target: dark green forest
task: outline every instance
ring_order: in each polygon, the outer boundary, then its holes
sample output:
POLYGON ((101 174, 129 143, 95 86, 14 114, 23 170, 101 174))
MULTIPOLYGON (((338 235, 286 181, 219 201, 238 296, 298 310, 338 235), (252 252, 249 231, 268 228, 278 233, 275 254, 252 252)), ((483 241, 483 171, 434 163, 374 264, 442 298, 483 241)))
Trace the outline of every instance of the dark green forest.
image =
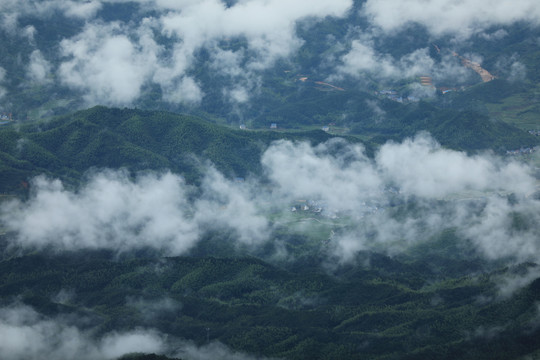
POLYGON ((438 358, 443 359, 502 359, 517 358, 537 350, 538 328, 534 318, 540 292, 538 279, 509 298, 482 304, 481 297, 497 296, 493 279, 502 272, 523 272, 534 264, 525 264, 518 268, 505 268, 475 276, 470 276, 471 263, 450 264, 445 259, 429 260, 394 259, 374 254, 361 254, 371 258, 371 267, 346 267, 332 273, 322 271, 318 265, 309 262, 277 267, 254 257, 237 256, 233 257, 198 256, 163 258, 149 258, 127 255, 119 259, 107 252, 89 252, 55 255, 30 255, 0 262, 2 284, 0 294, 3 302, 8 302, 15 297, 48 316, 68 315, 85 317, 96 328, 97 334, 150 325, 165 333, 190 339, 203 346, 207 340, 206 328, 210 329, 211 341, 219 340, 231 347, 254 354, 295 359, 334 359, 338 358, 383 359, 403 358, 412 359, 438 358), (148 303, 159 303, 164 297, 177 305, 171 308, 148 310, 137 308, 129 299, 143 300, 148 303), (63 289, 70 289, 75 295, 61 303, 50 300, 63 289))

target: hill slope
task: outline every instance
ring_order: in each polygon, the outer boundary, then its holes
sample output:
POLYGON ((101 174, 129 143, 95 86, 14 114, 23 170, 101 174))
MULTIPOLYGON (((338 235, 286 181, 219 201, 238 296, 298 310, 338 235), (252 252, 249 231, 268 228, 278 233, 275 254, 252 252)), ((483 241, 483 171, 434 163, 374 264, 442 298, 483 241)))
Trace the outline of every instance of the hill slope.
POLYGON ((0 189, 11 190, 19 188, 22 181, 27 181, 29 177, 42 173, 54 175, 66 179, 79 177, 81 173, 91 168, 127 168, 132 171, 155 170, 167 169, 184 175, 191 181, 196 180, 199 161, 209 160, 222 172, 230 176, 243 176, 260 171, 260 156, 265 147, 272 141, 283 138, 321 142, 332 137, 322 131, 289 133, 267 132, 250 132, 235 130, 217 125, 192 116, 160 112, 95 107, 90 109, 36 124, 22 126, 18 128, 11 126, 0 130, 0 157, 3 170, 0 182, 0 189))
POLYGON ((489 274, 472 279, 467 276, 451 278, 426 286, 425 282, 432 276, 423 262, 408 264, 374 255, 369 269, 356 268, 331 275, 309 267, 293 271, 276 267, 257 259, 249 258, 180 257, 161 259, 114 259, 106 253, 85 252, 52 256, 34 255, 0 262, 0 300, 4 301, 24 291, 21 299, 49 318, 82 316, 99 334, 114 330, 119 332, 149 325, 167 334, 192 340, 199 345, 205 344, 208 327, 212 341, 219 340, 236 350, 291 359, 384 359, 388 358, 411 359, 508 359, 527 354, 537 349, 538 328, 530 322, 539 300, 539 279, 508 300, 479 304, 478 297, 492 295, 494 287, 489 274), (57 296, 66 289, 74 294, 65 301, 57 296))

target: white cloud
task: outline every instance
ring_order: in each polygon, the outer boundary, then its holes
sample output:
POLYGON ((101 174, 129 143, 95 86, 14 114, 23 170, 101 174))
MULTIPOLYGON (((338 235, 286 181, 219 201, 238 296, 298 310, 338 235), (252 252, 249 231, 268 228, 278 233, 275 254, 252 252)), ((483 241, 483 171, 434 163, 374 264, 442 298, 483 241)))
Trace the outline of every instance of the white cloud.
POLYGON ((246 57, 246 52, 243 48, 237 51, 224 50, 216 46, 212 50, 210 69, 215 72, 217 76, 226 78, 230 85, 224 87, 222 91, 224 97, 234 104, 242 104, 247 103, 251 95, 257 92, 262 82, 261 76, 251 71, 244 69, 243 62, 246 57))
POLYGON ((531 267, 527 269, 523 272, 515 273, 505 274, 495 279, 498 285, 499 291, 499 295, 502 299, 506 299, 511 297, 517 291, 531 284, 536 279, 540 278, 540 268, 536 267, 531 267))
MULTIPOLYGON (((167 79, 175 80, 182 77, 193 64, 196 51, 204 47, 210 49, 214 58, 212 67, 220 74, 242 79, 253 79, 257 73, 272 66, 277 59, 288 57, 301 46, 302 40, 296 36, 295 25, 299 20, 309 17, 343 16, 352 4, 350 0, 331 1, 325 0, 312 1, 307 7, 305 2, 299 0, 291 1, 275 0, 265 1, 255 0, 239 2, 228 8, 220 0, 206 0, 204 1, 185 1, 178 3, 159 1, 157 5, 174 10, 159 18, 162 33, 178 42, 172 52, 172 62, 168 67, 161 69, 156 78, 157 83, 168 85, 167 79), (216 46, 216 42, 234 40, 239 38, 246 39, 247 47, 225 51, 216 46)), ((242 89, 233 89, 225 92, 235 102, 245 102, 247 93, 257 81, 250 80, 242 89)))
POLYGON ((393 254, 400 252, 419 242, 427 241, 447 228, 454 228, 462 238, 470 240, 477 251, 488 259, 507 259, 522 261, 531 260, 540 255, 540 235, 534 226, 517 231, 512 220, 513 213, 521 213, 530 225, 540 221, 536 214, 540 214, 540 203, 525 196, 533 191, 535 182, 531 169, 517 162, 508 162, 490 154, 473 156, 443 148, 427 135, 420 135, 413 139, 407 139, 400 143, 387 143, 380 148, 372 161, 365 156, 361 147, 336 141, 313 147, 305 143, 278 142, 272 145, 263 156, 262 161, 269 178, 274 184, 273 199, 288 199, 289 203, 297 199, 309 199, 320 200, 326 208, 335 210, 355 222, 348 230, 337 233, 330 242, 333 251, 341 260, 350 260, 359 251, 368 249, 393 254), (398 217, 394 216, 389 204, 393 196, 405 203, 409 198, 416 203, 415 210, 398 217), (515 206, 499 196, 513 193, 519 200, 515 206), (389 185, 399 189, 399 194, 385 190, 389 185), (486 204, 479 209, 478 202, 486 204))
MULTIPOLYGON (((61 41, 62 54, 68 59, 60 65, 59 74, 63 84, 84 92, 87 102, 120 105, 130 104, 140 96, 141 87, 148 81, 161 85, 164 100, 174 103, 198 104, 204 95, 198 81, 189 73, 197 64, 197 52, 202 49, 208 49, 213 59, 212 68, 216 73, 230 77, 235 86, 225 86, 223 93, 236 103, 246 102, 250 94, 259 83, 260 72, 272 66, 277 59, 288 57, 298 49, 303 41, 296 36, 295 24, 305 18, 322 18, 326 16, 344 16, 352 4, 350 0, 316 0, 307 6, 304 1, 262 0, 240 1, 229 7, 219 0, 173 2, 167 1, 144 1, 145 10, 158 10, 139 24, 102 23, 94 21, 87 24, 83 32, 72 38, 61 41), (246 40, 244 44, 232 50, 222 50, 217 44, 237 40, 246 40), (154 34, 159 33, 171 41, 166 49, 157 45, 154 34)), ((76 13, 85 13, 97 7, 89 4, 85 7, 77 7, 65 12, 76 13)))
POLYGON ((139 31, 137 43, 131 41, 129 31, 116 22, 109 24, 88 24, 83 32, 71 39, 65 39, 60 43, 63 56, 67 58, 60 66, 58 72, 62 83, 69 86, 84 91, 87 102, 113 105, 130 104, 140 96, 141 88, 152 75, 158 59, 160 48, 143 28, 139 31))
MULTIPOLYGON (((6 74, 6 72, 4 68, 0 67, 0 85, 4 82, 6 74)), ((1 86, 0 87, 0 99, 1 99, 5 96, 7 92, 5 88, 1 86)))
POLYGON ((60 181, 39 177, 33 180, 34 194, 31 200, 26 203, 14 202, 4 207, 4 219, 10 228, 18 232, 18 241, 20 245, 40 248, 52 246, 56 250, 88 248, 105 248, 120 251, 147 246, 171 251, 177 254, 184 252, 191 248, 197 239, 199 232, 196 225, 188 217, 189 205, 186 199, 186 188, 181 178, 169 173, 159 176, 153 175, 139 178, 137 182, 131 182, 125 172, 105 172, 96 175, 77 193, 70 192, 64 188, 60 181))
POLYGON ((409 1, 393 0, 367 0, 361 10, 370 20, 373 24, 388 32, 395 31, 410 23, 417 23, 425 26, 432 34, 437 36, 445 34, 457 35, 461 37, 466 37, 495 25, 506 25, 520 21, 527 21, 537 26, 540 22, 540 10, 535 0, 522 0, 511 2, 500 0, 493 1, 483 0, 464 0, 460 1, 448 0, 413 0, 409 1))
MULTIPOLYGON (((0 5, 1 27, 9 33, 26 36, 32 44, 36 30, 32 25, 20 30, 18 22, 21 17, 32 16, 53 21, 59 12, 68 17, 85 20, 86 26, 81 33, 60 43, 63 60, 58 72, 60 82, 70 88, 82 91, 88 105, 101 104, 121 106, 132 105, 141 95, 141 90, 147 83, 161 86, 164 101, 198 105, 206 93, 197 74, 200 51, 204 49, 210 54, 211 68, 214 73, 228 77, 220 93, 235 105, 247 103, 249 99, 260 87, 263 71, 269 69, 279 60, 294 55, 305 41, 297 35, 296 28, 301 21, 315 24, 326 17, 346 17, 352 6, 352 0, 319 0, 308 2, 301 0, 242 0, 227 6, 223 0, 183 1, 159 0, 139 0, 141 21, 129 23, 104 23, 96 18, 105 4, 129 0, 93 0, 84 2, 68 0, 5 0, 0 5)), ((395 32, 411 21, 426 25, 435 36, 448 33, 465 37, 475 32, 485 39, 496 40, 508 35, 506 30, 491 31, 490 26, 510 24, 516 21, 528 21, 538 25, 539 11, 533 0, 521 0, 510 5, 502 0, 491 3, 485 1, 415 0, 407 2, 392 0, 376 1, 368 0, 362 10, 376 28, 369 27, 370 35, 364 34, 351 41, 351 51, 340 58, 340 64, 334 66, 340 76, 360 76, 366 72, 380 77, 384 80, 405 78, 421 75, 429 75, 436 79, 460 78, 471 76, 471 72, 456 64, 456 60, 448 57, 436 65, 424 49, 412 49, 408 55, 398 58, 377 51, 373 42, 380 34, 379 29, 395 32)), ((523 79, 525 72, 520 62, 513 65, 511 79, 523 79)), ((41 74, 44 67, 31 61, 32 73, 41 74)), ((326 60, 335 59, 334 54, 326 53, 326 60)))
POLYGON ((477 156, 469 156, 465 153, 444 149, 430 137, 421 135, 413 139, 407 139, 402 143, 388 143, 382 146, 376 157, 377 164, 386 178, 390 181, 397 183, 403 193, 427 198, 442 197, 458 191, 469 191, 504 190, 513 192, 523 195, 528 193, 534 189, 534 180, 530 174, 530 168, 516 163, 505 163, 496 157, 487 155, 477 156))
POLYGON ((149 299, 128 297, 126 301, 126 305, 136 308, 141 314, 146 321, 154 321, 157 317, 164 316, 169 316, 174 314, 178 312, 182 308, 182 304, 168 297, 160 299, 149 299))
POLYGON ((518 61, 516 61, 511 64, 509 73, 508 78, 508 80, 513 82, 518 81, 522 81, 526 80, 527 76, 527 70, 526 66, 522 63, 518 61))
POLYGON ((360 145, 350 145, 339 139, 335 139, 326 143, 313 147, 306 143, 292 143, 288 141, 280 141, 273 144, 264 154, 261 161, 269 178, 277 188, 281 196, 290 200, 299 199, 313 199, 322 200, 332 208, 346 210, 356 209, 372 193, 378 191, 383 184, 379 176, 364 152, 364 148, 360 145))
POLYGON ((525 199, 516 204, 512 204, 503 198, 492 197, 481 211, 470 215, 466 223, 460 229, 460 233, 472 241, 487 259, 517 259, 521 261, 537 261, 540 254, 540 231, 536 225, 540 219, 540 201, 532 199, 525 199))
MULTIPOLYGON (((428 48, 417 49, 397 59, 388 54, 378 52, 375 48, 375 38, 368 34, 359 34, 351 42, 351 49, 339 58, 336 68, 336 77, 347 77, 351 76, 356 78, 370 75, 380 80, 397 80, 429 75, 436 82, 444 84, 449 81, 453 83, 464 83, 470 80, 475 73, 460 64, 459 59, 447 51, 442 54, 440 62, 436 62, 430 57, 428 48)), ((434 95, 435 90, 426 86, 424 89, 417 88, 417 93, 423 92, 425 94, 415 94, 424 97, 428 91, 430 96, 434 95)), ((477 55, 471 54, 470 57, 477 55)))
POLYGON ((387 114, 386 113, 378 104, 378 102, 374 100, 366 100, 365 102, 367 106, 371 109, 374 115, 375 119, 376 122, 379 123, 384 121, 387 114))
POLYGON ((52 81, 48 77, 51 73, 51 64, 43 57, 42 53, 38 50, 34 50, 30 56, 30 62, 28 66, 28 71, 27 75, 30 80, 34 82, 43 84, 52 81))
POLYGON ((236 183, 209 166, 198 191, 192 191, 179 176, 171 174, 147 175, 131 181, 124 172, 103 172, 95 174, 77 192, 65 190, 59 181, 40 177, 34 180, 32 197, 25 202, 14 201, 2 204, 2 219, 5 227, 16 234, 12 243, 22 247, 55 249, 106 248, 121 252, 148 246, 177 255, 187 253, 207 231, 227 231, 237 244, 257 246, 272 239, 273 226, 268 219, 271 213, 277 226, 289 213, 290 205, 297 200, 316 200, 324 209, 323 217, 332 224, 330 217, 336 215, 342 218, 346 227, 336 232, 330 242, 331 251, 342 260, 351 260, 358 251, 367 249, 392 254, 399 253, 420 242, 428 241, 446 229, 453 229, 457 235, 488 260, 533 261, 540 255, 540 234, 535 226, 540 220, 540 202, 527 196, 535 190, 535 181, 530 168, 523 164, 488 154, 470 156, 465 153, 443 148, 426 134, 398 143, 387 143, 378 150, 373 158, 367 158, 363 146, 336 139, 314 146, 301 142, 279 141, 270 145, 261 158, 265 178, 236 183), (395 212, 412 200, 414 211, 395 212), (506 197, 511 194, 515 201, 509 201, 506 197))
POLYGON ((98 11, 102 8, 102 2, 94 0, 92 1, 79 2, 73 1, 60 1, 60 8, 64 11, 66 16, 78 18, 87 19, 94 17, 98 11))
POLYGON ((366 72, 376 74, 382 78, 395 77, 399 71, 394 63, 394 59, 390 56, 377 53, 373 46, 373 41, 368 37, 364 37, 352 41, 351 50, 341 58, 342 65, 338 67, 338 72, 348 75, 357 76, 366 72))
POLYGON ((3 0, 0 4, 0 9, 2 13, 10 17, 10 28, 15 30, 19 18, 25 16, 32 16, 42 18, 48 18, 54 15, 56 11, 59 11, 68 17, 83 19, 92 19, 102 7, 102 1, 94 0, 90 1, 56 0, 3 0))
POLYGON ((225 345, 217 341, 213 341, 208 344, 203 346, 198 346, 192 342, 184 342, 180 350, 175 353, 175 356, 183 359, 196 360, 212 360, 216 359, 225 360, 263 360, 268 358, 258 356, 254 356, 244 353, 235 351, 229 348, 225 345))
POLYGON ((386 184, 393 184, 401 189, 402 194, 431 198, 441 198, 460 191, 510 191, 522 195, 529 193, 534 189, 534 180, 527 166, 513 162, 507 163, 494 156, 488 155, 469 156, 465 153, 443 148, 432 138, 424 134, 411 139, 407 139, 400 143, 388 143, 382 146, 376 155, 374 162, 367 158, 361 146, 346 144, 343 140, 335 139, 314 148, 305 143, 296 144, 285 141, 275 143, 266 151, 261 160, 270 178, 284 191, 303 197, 312 197, 322 194, 329 201, 343 208, 354 208, 354 204, 346 205, 355 198, 379 190, 386 184), (337 152, 337 146, 341 146, 337 152))
POLYGON ((515 53, 510 56, 506 55, 501 56, 496 62, 494 67, 498 75, 499 76, 513 82, 518 81, 522 81, 526 80, 527 76, 527 69, 525 65, 520 61, 518 54, 515 53))
POLYGON ((140 177, 135 181, 130 180, 126 171, 106 171, 95 174, 76 192, 67 190, 59 180, 53 180, 40 176, 32 181, 33 195, 28 202, 13 201, 2 205, 2 220, 10 230, 18 232, 14 242, 18 246, 58 251, 80 249, 111 249, 119 252, 146 247, 163 250, 176 255, 186 253, 195 245, 205 231, 216 228, 235 231, 239 241, 248 244, 256 244, 267 239, 268 223, 256 207, 249 187, 240 187, 209 167, 208 174, 204 179, 201 196, 190 201, 191 190, 179 176, 168 173, 160 175, 153 174, 140 177))
POLYGON ((186 76, 174 82, 168 80, 166 84, 162 84, 164 93, 164 100, 174 103, 197 104, 201 101, 204 95, 198 83, 192 77, 186 76))
POLYGON ((247 184, 236 184, 225 179, 223 175, 211 167, 202 184, 203 196, 195 202, 196 212, 196 219, 202 228, 231 228, 236 231, 239 240, 244 243, 250 245, 259 244, 263 241, 268 239, 269 231, 269 225, 262 211, 257 205, 258 200, 252 192, 252 187, 247 184))
POLYGON ((122 333, 113 332, 96 339, 86 332, 79 330, 76 326, 70 325, 60 320, 43 317, 28 306, 20 305, 14 305, 9 307, 0 308, 0 354, 0 358, 8 360, 53 358, 59 360, 66 359, 115 359, 127 353, 137 352, 152 353, 163 353, 167 348, 162 335, 154 331, 144 330, 138 330, 122 333))
POLYGON ((486 40, 491 41, 495 41, 500 40, 507 36, 508 36, 508 32, 505 30, 503 29, 499 29, 491 33, 488 33, 484 32, 479 34, 480 37, 486 40))
POLYGON ((29 25, 24 28, 20 33, 28 39, 32 45, 35 45, 35 38, 34 40, 35 35, 37 32, 36 28, 32 25, 29 25))
POLYGON ((13 13, 5 12, 0 15, 2 16, 1 17, 0 28, 7 32, 7 33, 12 35, 16 33, 18 25, 18 22, 17 15, 13 13))
POLYGON ((43 316, 30 307, 22 304, 15 304, 0 308, 0 357, 4 360, 40 359, 47 358, 58 360, 78 359, 85 360, 103 359, 108 360, 117 359, 126 354, 134 353, 163 354, 173 357, 204 360, 208 359, 245 360, 264 359, 263 357, 253 356, 232 350, 221 343, 215 341, 203 346, 198 346, 191 342, 178 339, 151 329, 136 329, 124 332, 111 332, 95 337, 96 329, 82 330, 74 324, 72 318, 69 323, 61 318, 54 318, 43 316))
POLYGON ((108 334, 100 341, 99 348, 105 359, 116 359, 125 354, 137 352, 144 353, 162 353, 165 346, 164 336, 156 332, 145 330, 139 330, 126 333, 116 333, 108 334))

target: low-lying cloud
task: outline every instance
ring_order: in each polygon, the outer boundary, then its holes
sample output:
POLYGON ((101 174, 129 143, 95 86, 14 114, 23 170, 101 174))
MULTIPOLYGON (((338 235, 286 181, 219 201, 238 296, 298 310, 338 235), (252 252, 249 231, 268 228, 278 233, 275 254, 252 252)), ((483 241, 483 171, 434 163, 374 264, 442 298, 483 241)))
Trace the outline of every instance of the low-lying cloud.
POLYGON ((142 177, 136 182, 130 181, 126 173, 110 171, 95 175, 83 188, 76 192, 66 190, 60 181, 39 177, 33 180, 34 193, 28 203, 14 202, 5 207, 4 218, 10 228, 18 232, 18 241, 23 245, 41 248, 51 245, 56 249, 105 248, 120 250, 152 244, 161 249, 170 249, 178 253, 185 251, 193 245, 199 234, 197 227, 188 217, 189 205, 187 201, 183 180, 176 175, 168 174, 142 177))
MULTIPOLYGON (((199 105, 207 95, 220 96, 234 106, 245 104, 261 89, 265 72, 281 60, 290 61, 308 40, 300 37, 297 26, 308 21, 311 26, 330 17, 356 19, 356 15, 352 16, 353 0, 318 0, 307 3, 302 0, 254 0, 227 2, 223 0, 183 1, 140 0, 136 1, 93 0, 84 2, 53 0, 42 1, 28 0, 20 1, 8 0, 0 3, 0 30, 29 44, 31 51, 19 55, 26 63, 27 79, 39 84, 59 84, 77 91, 88 106, 98 104, 120 106, 129 106, 160 88, 163 102, 193 106, 199 105), (52 46, 35 42, 40 38, 36 26, 27 24, 29 18, 55 22, 60 15, 77 23, 76 34, 67 34, 55 44, 59 49, 58 53, 48 51, 52 46), (130 3, 133 17, 129 20, 107 20, 108 5, 130 3), (219 90, 205 88, 208 78, 219 79, 219 90)), ((424 25, 434 39, 449 34, 463 40, 475 35, 495 43, 508 35, 507 30, 492 28, 525 21, 538 26, 538 10, 533 0, 525 0, 512 5, 499 1, 495 3, 468 0, 460 3, 443 0, 401 2, 392 0, 369 1, 362 6, 360 13, 368 22, 364 29, 351 24, 349 33, 342 38, 327 34, 332 43, 324 53, 326 75, 329 79, 359 77, 366 73, 380 81, 394 80, 428 74, 443 85, 451 78, 453 85, 465 83, 476 76, 473 71, 465 68, 450 53, 442 54, 439 62, 429 56, 428 44, 419 44, 406 54, 395 57, 376 48, 385 37, 397 35, 411 23, 424 25)), ((509 71, 510 78, 523 79, 526 70, 522 63, 516 62, 509 71)))
MULTIPOLYGON (((476 74, 462 65, 457 57, 446 51, 441 54, 440 62, 436 62, 431 56, 427 47, 416 49, 400 58, 396 58, 389 54, 378 52, 375 47, 376 38, 373 34, 363 33, 352 37, 350 41, 350 50, 340 57, 335 67, 336 71, 332 78, 340 79, 344 77, 362 78, 368 75, 382 81, 393 81, 414 78, 420 76, 430 76, 435 83, 444 84, 448 82, 455 84, 463 84, 475 78, 476 74)), ((432 90, 431 86, 422 88, 432 90)))
POLYGON ((242 352, 234 351, 222 343, 217 341, 215 341, 203 346, 198 346, 192 342, 184 342, 180 350, 175 353, 175 356, 185 359, 194 360, 212 360, 216 359, 231 360, 270 360, 270 358, 260 356, 250 355, 242 352))
POLYGON ((148 247, 177 254, 183 254, 190 250, 208 228, 217 227, 234 231, 240 242, 255 243, 266 235, 267 221, 240 188, 214 170, 210 170, 204 183, 202 195, 195 202, 189 199, 192 190, 179 176, 169 173, 142 176, 133 181, 125 171, 106 171, 92 175, 87 183, 77 191, 66 190, 60 181, 40 176, 32 181, 33 192, 28 202, 13 201, 3 206, 2 217, 8 228, 17 233, 17 244, 27 247, 48 248, 56 250, 95 249, 109 249, 121 252, 134 249, 148 247))
POLYGON ((91 332, 82 330, 75 326, 59 319, 48 318, 41 315, 30 307, 23 305, 14 305, 9 307, 0 308, 0 336, 2 340, 0 344, 0 358, 8 360, 51 358, 56 359, 115 359, 127 353, 137 352, 150 353, 163 353, 168 350, 165 341, 166 337, 156 331, 140 329, 127 332, 112 332, 98 338, 92 336, 91 332))
POLYGON ((68 321, 60 317, 53 318, 42 315, 29 306, 20 304, 14 304, 0 309, 0 357, 5 360, 40 359, 47 358, 59 360, 77 359, 88 360, 102 359, 107 360, 117 359, 124 355, 132 353, 161 354, 193 360, 217 359, 234 360, 245 360, 264 359, 233 350, 219 342, 212 342, 203 346, 198 346, 191 342, 175 338, 152 329, 138 329, 120 332, 115 331, 96 336, 95 329, 84 329, 75 324, 73 318, 68 321))
POLYGON ((30 56, 30 61, 28 67, 28 76, 30 81, 34 83, 42 84, 49 83, 52 81, 50 77, 52 74, 52 66, 49 61, 46 60, 43 55, 39 50, 34 50, 30 56))
POLYGON ((423 25, 435 36, 447 34, 456 35, 462 37, 467 37, 496 25, 506 25, 521 21, 539 25, 540 11, 535 0, 524 0, 512 3, 500 0, 494 1, 465 0, 457 2, 450 0, 416 0, 404 2, 397 0, 367 0, 363 6, 362 11, 371 21, 375 25, 388 32, 395 31, 411 23, 415 23, 423 25))
POLYGON ((486 155, 469 156, 463 152, 454 151, 443 148, 432 137, 421 135, 413 139, 407 139, 400 143, 386 143, 378 153, 376 158, 377 164, 389 181, 395 182, 404 194, 418 196, 424 198, 432 198, 443 197, 455 192, 466 191, 509 191, 523 196, 533 190, 535 182, 530 173, 530 169, 525 165, 514 162, 505 162, 496 156, 486 155))
POLYGON ((9 26, 14 26, 9 30, 15 30, 18 22, 19 18, 27 16, 46 18, 53 16, 56 12, 60 12, 67 17, 83 19, 88 19, 93 18, 102 7, 104 2, 97 0, 87 1, 83 2, 70 0, 43 0, 39 1, 33 0, 4 0, 0 5, 0 9, 4 17, 12 18, 8 22, 9 26))
POLYGON ((155 66, 159 63, 158 59, 160 48, 154 41, 149 28, 143 25, 135 35, 138 39, 132 41, 130 32, 125 26, 119 23, 105 24, 90 24, 86 26, 83 32, 70 39, 64 39, 60 44, 62 55, 67 59, 61 63, 58 72, 61 82, 68 86, 82 91, 88 103, 117 104, 130 104, 140 96, 142 86, 150 79, 155 70, 155 66))
POLYGON ((131 105, 143 95, 143 88, 156 85, 161 88, 163 101, 176 104, 198 105, 205 95, 199 79, 194 76, 199 66, 204 66, 206 61, 198 58, 202 50, 213 56, 212 76, 226 75, 233 86, 223 85, 223 96, 234 103, 244 103, 260 81, 263 72, 273 66, 277 60, 290 58, 305 41, 297 36, 296 27, 298 22, 308 19, 316 22, 327 17, 344 17, 352 5, 352 0, 316 0, 308 4, 301 0, 286 1, 280 0, 250 0, 226 4, 223 0, 183 1, 179 2, 146 0, 132 1, 95 0, 86 2, 55 0, 40 1, 30 0, 18 1, 8 0, 0 3, 0 30, 13 37, 25 38, 34 50, 27 66, 29 79, 41 84, 49 70, 57 76, 58 83, 80 92, 87 104, 131 105), (35 41, 38 30, 32 25, 20 25, 30 19, 56 22, 59 15, 79 22, 80 32, 75 35, 68 35, 57 44, 60 50, 59 57, 48 51, 47 59, 41 55, 45 47, 35 41), (115 3, 131 3, 131 10, 140 15, 136 21, 105 20, 101 15, 106 6, 115 3), (224 53, 236 58, 238 62, 221 64, 220 59, 224 53), (55 63, 55 68, 49 69, 48 63, 55 63))
POLYGON ((4 68, 0 67, 0 99, 1 99, 5 96, 7 92, 5 88, 1 86, 5 79, 6 73, 6 72, 4 68))
POLYGON ((428 241, 445 229, 451 229, 462 239, 473 245, 477 253, 490 260, 535 261, 540 252, 540 233, 535 225, 540 221, 540 202, 529 195, 535 191, 536 183, 530 168, 523 164, 488 154, 471 156, 464 153, 443 148, 426 133, 399 143, 387 143, 378 150, 373 158, 366 156, 363 146, 336 139, 314 146, 301 142, 279 141, 272 144, 262 156, 263 179, 252 178, 242 182, 230 181, 210 165, 199 189, 188 186, 180 176, 170 173, 146 175, 133 179, 121 171, 106 171, 95 174, 78 190, 66 190, 60 181, 39 177, 33 180, 32 193, 28 202, 14 201, 2 205, 2 220, 6 228, 14 233, 13 244, 17 246, 60 250, 105 248, 121 252, 146 247, 177 255, 189 252, 208 231, 230 231, 237 244, 257 246, 271 240, 274 226, 270 219, 279 213, 284 217, 298 199, 313 203, 314 210, 320 206, 320 215, 329 223, 336 218, 348 225, 335 233, 329 245, 334 255, 345 261, 361 250, 372 250, 393 254, 401 252, 418 243, 428 241), (409 210, 404 210, 408 203, 415 205, 409 210))

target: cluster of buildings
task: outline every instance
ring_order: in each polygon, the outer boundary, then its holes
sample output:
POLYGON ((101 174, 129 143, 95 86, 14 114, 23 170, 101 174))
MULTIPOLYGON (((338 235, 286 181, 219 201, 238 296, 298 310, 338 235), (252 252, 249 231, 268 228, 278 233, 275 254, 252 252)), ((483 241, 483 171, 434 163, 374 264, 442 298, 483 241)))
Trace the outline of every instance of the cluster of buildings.
MULTIPOLYGON (((361 203, 358 209, 352 213, 332 208, 320 200, 297 200, 291 204, 290 211, 293 213, 308 215, 316 215, 331 219, 338 219, 344 216, 347 217, 358 220, 369 215, 384 212, 386 209, 387 205, 384 205, 385 201, 381 199, 373 198, 371 199, 367 199, 361 203)), ((384 190, 385 193, 396 193, 390 191, 384 190)))
POLYGON ((313 200, 298 200, 292 205, 291 210, 291 212, 308 212, 318 214, 322 213, 323 209, 322 204, 317 201, 313 200))
POLYGON ((398 94, 397 91, 393 90, 381 90, 377 92, 376 91, 376 95, 398 102, 403 103, 404 100, 403 97, 398 94))
POLYGON ((540 130, 529 130, 528 133, 535 136, 540 136, 540 130))
MULTIPOLYGON (((270 125, 270 129, 275 130, 279 129, 278 128, 278 124, 276 123, 271 123, 270 125)), ((320 129, 322 130, 329 133, 331 124, 327 126, 324 126, 320 129)), ((247 128, 245 124, 242 124, 238 127, 242 130, 247 130, 247 128)), ((334 125, 336 124, 332 124, 334 125)))
POLYGON ((9 114, 3 113, 4 114, 0 115, 0 120, 3 121, 12 121, 12 115, 10 112, 9 114))
POLYGON ((421 98, 411 95, 410 95, 406 97, 399 95, 397 91, 393 90, 382 90, 375 92, 375 95, 394 101, 401 103, 406 103, 419 102, 421 98))
POLYGON ((506 155, 522 155, 531 154, 535 152, 538 148, 539 147, 524 147, 526 148, 522 148, 514 150, 508 150, 506 151, 506 155))
POLYGON ((0 115, 0 125, 3 125, 8 124, 13 121, 12 116, 12 115, 10 112, 9 114, 3 113, 4 114, 0 115))

